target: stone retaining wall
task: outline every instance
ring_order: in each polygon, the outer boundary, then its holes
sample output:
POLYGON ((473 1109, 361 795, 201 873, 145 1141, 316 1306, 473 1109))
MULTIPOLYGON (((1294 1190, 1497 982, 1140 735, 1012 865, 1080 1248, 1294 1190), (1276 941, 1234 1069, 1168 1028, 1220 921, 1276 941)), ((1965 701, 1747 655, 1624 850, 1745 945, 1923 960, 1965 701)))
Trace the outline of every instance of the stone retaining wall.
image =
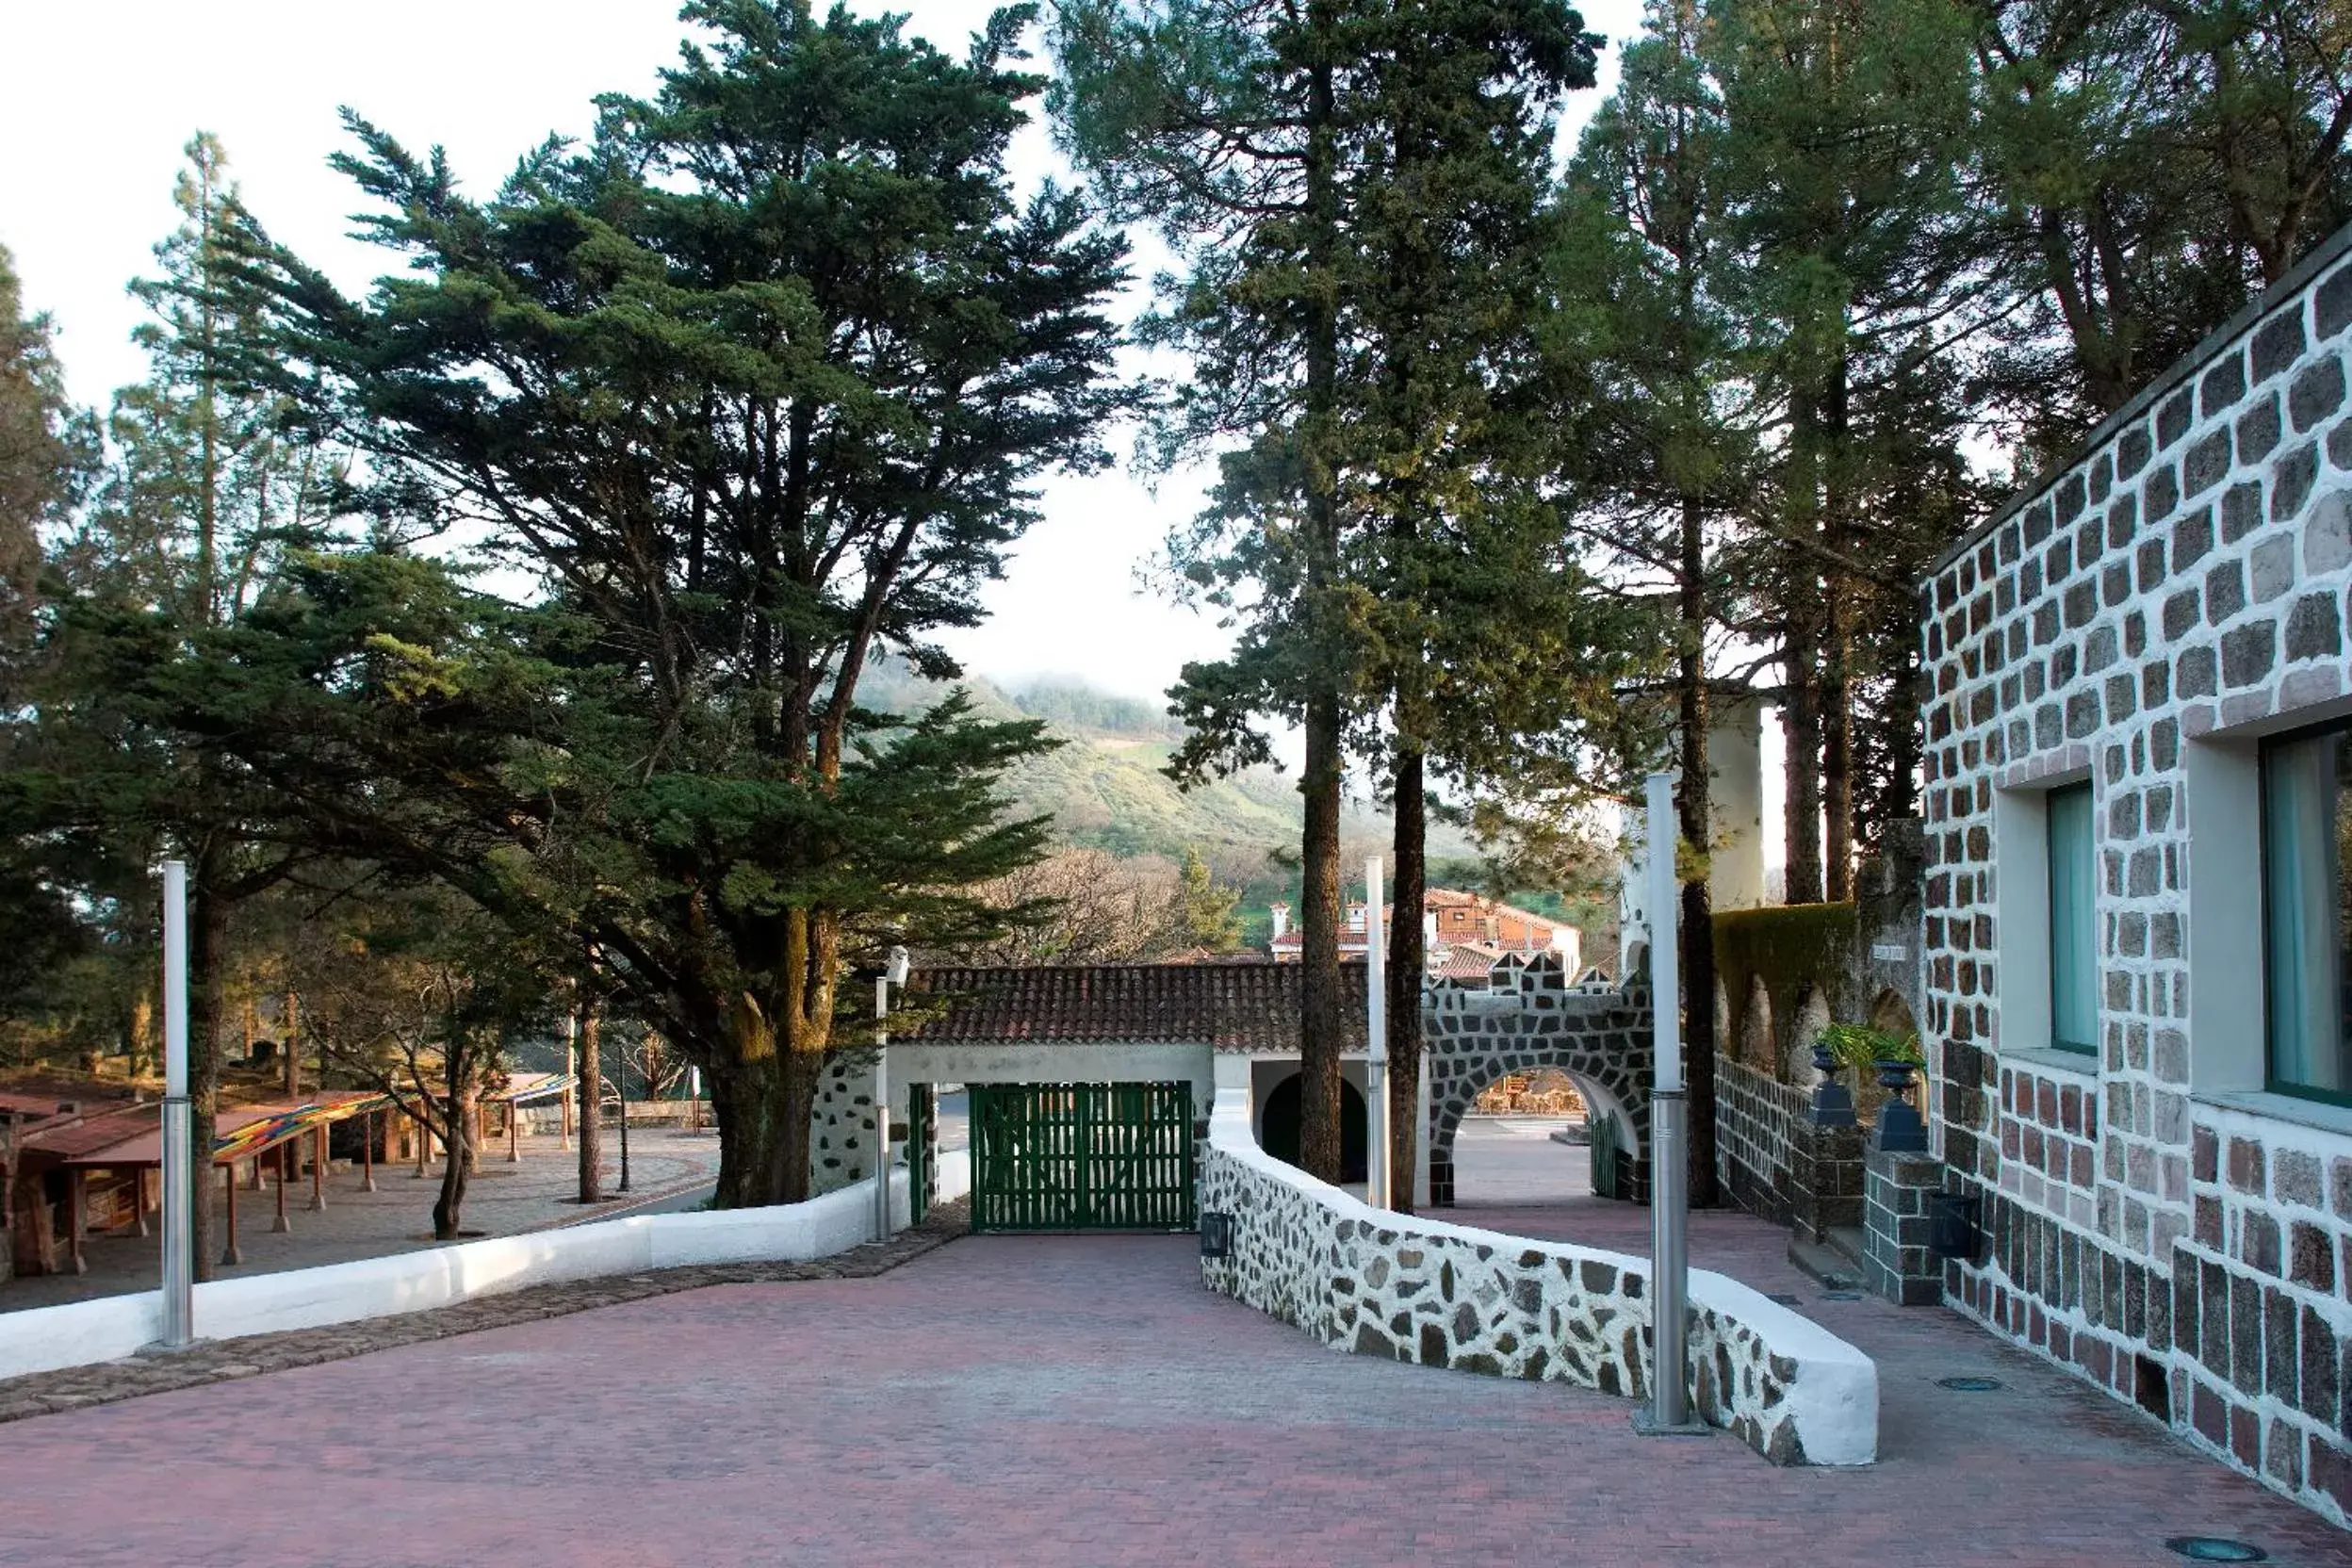
POLYGON ((1718 1176, 1726 1196, 1743 1209, 1781 1225, 1790 1223, 1794 1185, 1791 1168, 1796 1125, 1806 1114, 1806 1093, 1748 1065, 1720 1054, 1715 1064, 1716 1150, 1718 1176))
MULTIPOLYGON (((1252 1139, 1246 1111, 1219 1101, 1200 1170, 1200 1209, 1233 1217, 1233 1256, 1201 1263, 1205 1284, 1349 1351, 1503 1377, 1567 1382, 1633 1398, 1644 1396, 1650 1323, 1645 1259, 1381 1212, 1264 1153, 1252 1139)), ((1820 1327, 1727 1277, 1695 1269, 1690 1276, 1691 1409, 1702 1419, 1729 1430, 1777 1464, 1857 1465, 1876 1458, 1877 1375, 1868 1357, 1820 1327)))

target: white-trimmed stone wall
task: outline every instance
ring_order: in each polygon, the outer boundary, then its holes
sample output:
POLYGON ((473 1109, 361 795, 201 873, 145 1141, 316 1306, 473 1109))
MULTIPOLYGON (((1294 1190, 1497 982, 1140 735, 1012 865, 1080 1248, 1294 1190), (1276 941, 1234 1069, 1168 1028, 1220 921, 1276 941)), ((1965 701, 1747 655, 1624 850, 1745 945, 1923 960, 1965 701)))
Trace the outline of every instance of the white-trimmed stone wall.
POLYGON ((1983 1262, 1946 1271, 1951 1304, 2166 1421, 2180 1434, 2341 1523, 2352 1513, 2352 1112, 2264 1092, 2257 746, 2261 737, 2352 711, 2345 625, 2352 569, 2352 432, 2344 366, 2352 337, 2352 231, 2333 237, 2261 301, 2103 425, 2074 457, 1940 562, 1928 585, 1925 790, 1932 859, 1923 922, 1934 1135, 1957 1182, 1981 1193, 1991 1245, 1983 1262), (2099 992, 2096 1054, 2050 1051, 2045 792, 2085 779, 2094 791, 2099 992))
MULTIPOLYGON (((1200 1171, 1200 1209, 1233 1217, 1233 1256, 1202 1262, 1203 1282, 1345 1350, 1528 1380, 1557 1380, 1632 1397, 1644 1395, 1650 1323, 1645 1259, 1379 1211, 1262 1152, 1251 1136, 1246 1109, 1219 1098, 1200 1171)), ((1730 1430, 1777 1464, 1858 1465, 1875 1460, 1878 1412, 1876 1368, 1864 1354, 1810 1321, 1727 1277, 1696 1269, 1690 1275, 1691 1410, 1704 1420, 1730 1430)))
MULTIPOLYGON (((820 1196, 872 1178, 874 1151, 877 1147, 874 1088, 874 1051, 870 1047, 842 1049, 829 1054, 824 1067, 811 1119, 810 1196, 820 1196)), ((903 1097, 904 1085, 897 1085, 891 1091, 903 1097)))

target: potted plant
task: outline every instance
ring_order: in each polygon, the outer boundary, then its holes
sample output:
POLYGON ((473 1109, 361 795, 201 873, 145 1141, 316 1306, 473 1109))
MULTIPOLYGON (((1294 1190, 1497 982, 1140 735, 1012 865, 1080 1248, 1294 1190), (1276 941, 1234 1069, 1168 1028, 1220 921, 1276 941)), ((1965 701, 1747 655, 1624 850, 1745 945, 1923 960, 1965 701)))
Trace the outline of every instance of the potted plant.
MULTIPOLYGON (((1919 1113, 1910 1106, 1907 1098, 1913 1075, 1925 1062, 1917 1035, 1885 1030, 1865 1024, 1832 1022, 1819 1030, 1814 1047, 1815 1067, 1827 1077, 1844 1069, 1854 1071, 1855 1096, 1858 1100, 1868 1073, 1875 1069, 1879 1084, 1887 1093, 1891 1103, 1901 1104, 1909 1118, 1906 1126, 1919 1121, 1919 1113)), ((1823 1098, 1817 1089, 1817 1104, 1823 1098)))

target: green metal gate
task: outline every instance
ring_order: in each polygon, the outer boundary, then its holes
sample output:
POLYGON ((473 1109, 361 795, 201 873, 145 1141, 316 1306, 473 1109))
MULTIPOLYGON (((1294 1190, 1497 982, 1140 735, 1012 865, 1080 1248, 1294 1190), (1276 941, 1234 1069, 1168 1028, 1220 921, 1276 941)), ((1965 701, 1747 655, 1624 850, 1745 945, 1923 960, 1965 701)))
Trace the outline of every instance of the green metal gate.
POLYGON ((1131 1084, 972 1085, 969 1086, 972 1156, 972 1228, 975 1232, 1023 1232, 1084 1230, 1190 1231, 1196 1226, 1193 1110, 1188 1084, 1131 1084))
POLYGON ((1591 1189, 1595 1197, 1613 1199, 1620 1197, 1616 1158, 1625 1145, 1615 1115, 1607 1112, 1589 1113, 1591 1168, 1591 1189))

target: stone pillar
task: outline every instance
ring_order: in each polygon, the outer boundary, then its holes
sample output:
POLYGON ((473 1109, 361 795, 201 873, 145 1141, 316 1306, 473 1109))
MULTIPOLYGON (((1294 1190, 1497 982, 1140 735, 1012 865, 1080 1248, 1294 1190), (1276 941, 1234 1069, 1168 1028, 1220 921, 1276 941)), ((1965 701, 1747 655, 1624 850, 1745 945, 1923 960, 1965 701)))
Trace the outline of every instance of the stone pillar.
POLYGON ((1903 1306, 1939 1303, 1943 1293, 1943 1262, 1928 1252, 1928 1195, 1944 1190, 1943 1164, 1930 1154, 1872 1150, 1865 1159, 1866 1277, 1872 1291, 1903 1306))
POLYGON ((910 1148, 919 1138, 923 1153, 922 1167, 925 1188, 920 1196, 920 1207, 925 1214, 938 1202, 939 1143, 937 1086, 925 1083, 910 1086, 910 1148))
POLYGON ((1791 1226, 1801 1240, 1817 1245, 1827 1241, 1832 1231, 1860 1231, 1864 1224, 1864 1132, 1857 1124, 1823 1125, 1801 1119, 1792 1125, 1788 1159, 1791 1226))
POLYGON ((1428 1203, 1429 1207, 1446 1208, 1455 1206, 1455 1184, 1453 1162, 1449 1152, 1442 1154, 1432 1152, 1428 1157, 1428 1203))

